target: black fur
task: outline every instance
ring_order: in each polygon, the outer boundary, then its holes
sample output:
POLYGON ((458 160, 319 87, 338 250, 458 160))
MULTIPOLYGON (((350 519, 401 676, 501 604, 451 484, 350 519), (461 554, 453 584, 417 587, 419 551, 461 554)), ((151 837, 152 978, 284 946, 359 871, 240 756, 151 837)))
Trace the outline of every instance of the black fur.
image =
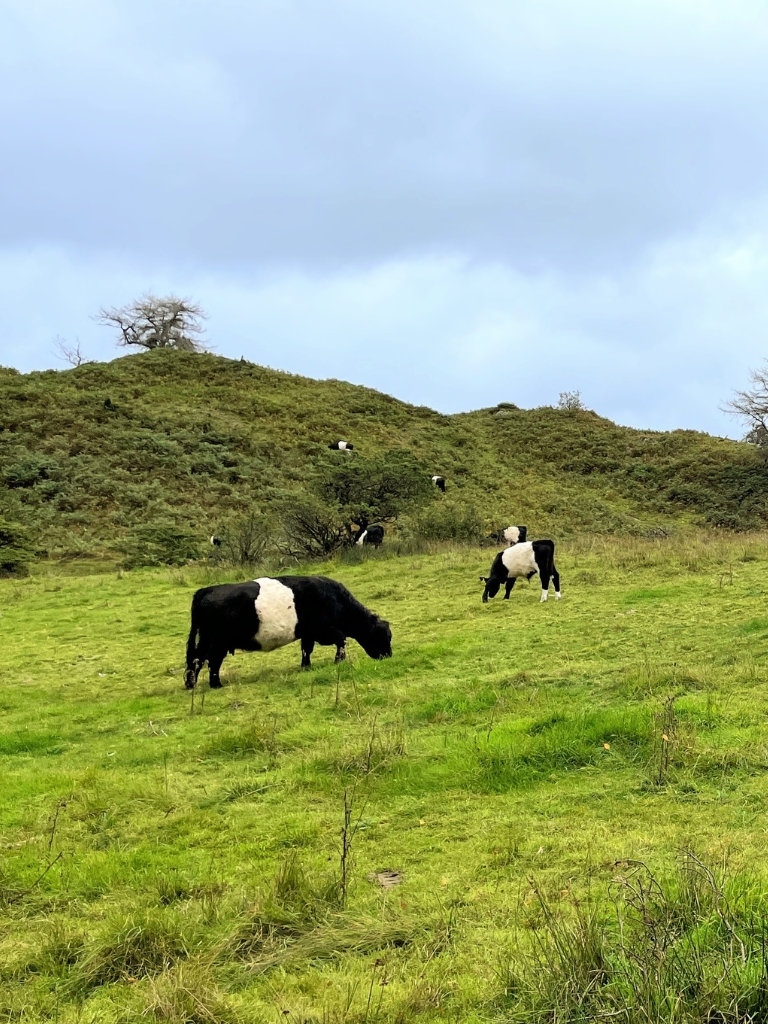
POLYGON ((354 445, 348 442, 344 442, 340 440, 328 445, 328 448, 332 450, 347 450, 349 451, 354 450, 354 445), (343 449, 340 447, 343 442, 347 446, 343 449))
MULTIPOLYGON (((336 661, 344 660, 346 637, 356 639, 371 658, 379 659, 391 656, 391 630, 388 623, 367 609, 339 582, 320 576, 288 576, 275 579, 292 590, 297 615, 296 638, 301 641, 302 667, 310 668, 310 657, 315 644, 337 646, 336 661)), ((187 645, 185 686, 193 689, 203 664, 208 661, 210 686, 214 688, 221 687, 219 671, 226 654, 241 650, 254 651, 260 648, 254 639, 260 625, 254 604, 261 588, 257 581, 217 585, 200 589, 193 596, 191 611, 191 627, 187 645)))
POLYGON ((377 548, 382 544, 385 534, 385 530, 383 526, 377 525, 366 527, 360 527, 354 537, 354 543, 356 544, 364 533, 366 534, 363 541, 363 545, 372 545, 377 548))
POLYGON ((440 490, 444 493, 446 492, 446 482, 444 477, 440 476, 436 476, 433 480, 434 485, 440 490))
MULTIPOLYGON (((548 590, 550 579, 553 583, 556 592, 560 592, 560 578, 554 562, 554 555, 555 545, 553 541, 545 539, 532 542, 533 552, 541 582, 542 590, 548 590)), ((503 556, 507 548, 497 554, 492 564, 489 577, 479 577, 485 584, 482 600, 485 604, 489 598, 495 597, 503 582, 505 586, 504 599, 508 599, 516 581, 517 577, 510 577, 507 569, 503 562, 503 556)), ((537 573, 531 572, 525 576, 529 580, 537 573)))

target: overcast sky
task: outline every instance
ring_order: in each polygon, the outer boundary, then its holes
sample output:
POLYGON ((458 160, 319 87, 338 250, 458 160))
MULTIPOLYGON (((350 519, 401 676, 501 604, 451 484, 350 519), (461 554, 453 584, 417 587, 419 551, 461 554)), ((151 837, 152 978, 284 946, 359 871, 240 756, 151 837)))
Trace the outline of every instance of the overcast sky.
POLYGON ((739 436, 741 427, 717 409, 768 354, 768 4, 758 0, 165 0, 1 0, 0 25, 0 362, 25 370, 57 365, 53 338, 77 339, 90 358, 115 358, 114 338, 90 318, 102 305, 124 304, 147 290, 193 296, 209 311, 208 338, 216 352, 312 376, 344 378, 449 412, 510 401, 526 406, 556 403, 560 390, 580 390, 587 405, 625 424, 659 428, 690 427, 739 436))

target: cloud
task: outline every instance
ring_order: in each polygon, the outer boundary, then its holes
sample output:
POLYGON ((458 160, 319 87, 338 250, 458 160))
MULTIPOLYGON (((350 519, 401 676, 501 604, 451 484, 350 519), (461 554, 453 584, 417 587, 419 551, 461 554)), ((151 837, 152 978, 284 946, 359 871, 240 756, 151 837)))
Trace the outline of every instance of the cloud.
POLYGON ((211 312, 210 331, 219 351, 321 376, 345 377, 450 411, 507 399, 524 405, 556 401, 558 390, 578 388, 598 411, 636 425, 739 431, 716 407, 762 357, 768 306, 761 293, 766 271, 768 25, 762 3, 739 0, 511 1, 299 0, 130 0, 9 0, 0 11, 0 123, 7 155, 0 165, 0 360, 26 367, 52 364, 52 337, 79 335, 87 350, 102 357, 113 351, 104 330, 87 318, 101 306, 125 302, 148 289, 194 295, 211 312))
MULTIPOLYGON (((738 435, 738 426, 717 409, 762 358, 768 322, 768 299, 764 286, 768 265, 768 212, 753 208, 747 229, 727 231, 719 223, 659 246, 641 262, 614 274, 523 273, 501 262, 476 262, 459 255, 395 260, 372 267, 322 272, 292 269, 190 273, 157 266, 149 276, 144 266, 69 256, 55 250, 0 254, 0 311, 25 306, 28 315, 8 361, 25 368, 50 365, 53 336, 79 337, 90 357, 109 358, 116 352, 110 334, 83 314, 140 293, 144 288, 193 294, 210 313, 210 340, 217 352, 312 376, 341 378, 383 389, 406 400, 452 412, 508 400, 524 406, 556 403, 559 391, 580 389, 588 406, 623 423, 666 430, 681 426, 738 435), (46 308, 35 303, 42 289, 50 296, 46 308)), ((7 313, 0 313, 0 333, 8 337, 13 327, 7 313)))

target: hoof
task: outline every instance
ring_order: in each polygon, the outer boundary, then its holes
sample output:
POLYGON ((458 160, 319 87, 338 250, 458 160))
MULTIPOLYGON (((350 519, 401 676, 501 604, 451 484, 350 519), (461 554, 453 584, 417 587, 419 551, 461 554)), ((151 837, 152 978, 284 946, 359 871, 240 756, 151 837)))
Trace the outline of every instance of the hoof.
POLYGON ((555 593, 555 596, 557 600, 560 600, 562 595, 561 594, 559 591, 555 593))
POLYGON ((214 681, 209 681, 209 685, 210 689, 217 689, 222 688, 223 685, 219 679, 214 681))

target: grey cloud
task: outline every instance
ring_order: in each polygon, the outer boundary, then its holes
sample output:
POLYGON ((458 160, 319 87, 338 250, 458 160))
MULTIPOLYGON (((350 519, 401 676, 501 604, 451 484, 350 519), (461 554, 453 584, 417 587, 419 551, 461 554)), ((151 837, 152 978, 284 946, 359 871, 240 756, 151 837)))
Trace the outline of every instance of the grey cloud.
POLYGON ((461 253, 480 260, 502 260, 523 270, 600 270, 630 263, 663 237, 693 229, 705 213, 763 191, 768 150, 768 61, 757 9, 746 3, 715 7, 714 25, 688 4, 454 3, 156 3, 68 4, 69 28, 58 38, 55 26, 67 17, 58 4, 31 3, 28 14, 0 15, 17 48, 5 71, 4 135, 13 156, 0 167, 0 242, 10 246, 56 242, 218 267, 246 262, 314 267, 362 265, 424 253, 461 253), (101 11, 82 40, 70 23, 101 11))

